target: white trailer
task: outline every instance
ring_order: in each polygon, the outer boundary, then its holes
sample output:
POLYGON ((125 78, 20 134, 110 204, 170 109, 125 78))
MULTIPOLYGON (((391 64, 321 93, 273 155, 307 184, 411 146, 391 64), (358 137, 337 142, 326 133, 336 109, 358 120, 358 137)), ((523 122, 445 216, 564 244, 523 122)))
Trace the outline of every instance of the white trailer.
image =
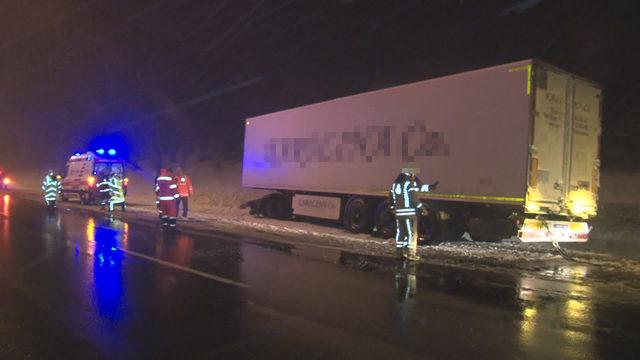
POLYGON ((403 167, 415 168, 423 182, 439 181, 438 190, 422 195, 430 214, 422 221, 425 237, 460 236, 464 230, 478 237, 518 235, 523 241, 587 241, 589 229, 587 220, 597 213, 596 203, 599 184, 599 141, 601 130, 602 90, 597 84, 539 61, 527 60, 351 96, 252 118, 246 119, 243 167, 243 186, 278 191, 260 201, 258 210, 268 217, 287 218, 295 214, 343 221, 349 229, 358 232, 374 231, 384 236, 392 235, 394 223, 386 201, 390 185, 403 167))

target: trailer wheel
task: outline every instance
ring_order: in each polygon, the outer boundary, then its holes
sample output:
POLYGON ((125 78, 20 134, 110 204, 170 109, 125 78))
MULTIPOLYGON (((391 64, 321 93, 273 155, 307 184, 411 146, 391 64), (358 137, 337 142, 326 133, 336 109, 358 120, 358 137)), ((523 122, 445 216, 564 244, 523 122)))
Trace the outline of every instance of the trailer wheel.
POLYGON ((286 198, 283 194, 277 193, 273 193, 275 194, 270 194, 262 198, 259 205, 260 209, 260 213, 266 217, 270 218, 279 219, 286 219, 290 217, 291 213, 291 207, 286 198))
POLYGON ((374 217, 375 221, 375 235, 385 239, 390 238, 394 236, 396 231, 396 224, 395 217, 392 210, 389 208, 390 202, 386 200, 379 203, 376 209, 374 217))
POLYGON ((366 233, 370 232, 372 225, 372 212, 370 207, 366 200, 360 197, 351 197, 346 204, 344 214, 344 222, 347 229, 355 233, 366 233))

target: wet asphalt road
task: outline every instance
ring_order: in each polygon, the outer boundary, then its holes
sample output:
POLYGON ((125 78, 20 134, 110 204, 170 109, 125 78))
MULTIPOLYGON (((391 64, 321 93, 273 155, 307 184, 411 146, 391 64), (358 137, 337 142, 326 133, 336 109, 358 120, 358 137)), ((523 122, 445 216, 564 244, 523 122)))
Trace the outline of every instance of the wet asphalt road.
POLYGON ((161 233, 154 225, 107 217, 85 211, 60 208, 49 214, 42 204, 8 195, 0 195, 0 359, 456 359, 610 359, 635 358, 640 345, 640 305, 634 294, 615 295, 585 281, 589 266, 579 265, 548 269, 564 275, 562 280, 548 280, 516 274, 488 273, 423 264, 415 266, 384 259, 365 258, 333 249, 311 248, 298 249, 228 234, 161 233), (370 263, 376 263, 375 271, 368 271, 370 263))

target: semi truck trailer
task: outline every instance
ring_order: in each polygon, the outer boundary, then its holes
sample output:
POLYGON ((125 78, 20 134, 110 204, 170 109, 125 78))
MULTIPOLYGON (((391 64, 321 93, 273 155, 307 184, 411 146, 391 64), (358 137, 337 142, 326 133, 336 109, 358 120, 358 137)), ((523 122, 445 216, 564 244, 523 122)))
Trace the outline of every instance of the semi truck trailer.
POLYGON ((474 239, 495 239, 516 236, 522 241, 587 242, 590 229, 589 220, 596 215, 599 183, 602 89, 598 84, 538 60, 526 60, 355 95, 246 119, 242 181, 243 187, 274 190, 255 204, 257 213, 273 218, 310 217, 340 221, 352 232, 371 232, 384 237, 393 236, 395 223, 389 207, 389 188, 401 169, 410 168, 426 183, 439 181, 438 189, 420 195, 427 211, 419 223, 422 237, 432 241, 456 239, 466 232, 474 239))

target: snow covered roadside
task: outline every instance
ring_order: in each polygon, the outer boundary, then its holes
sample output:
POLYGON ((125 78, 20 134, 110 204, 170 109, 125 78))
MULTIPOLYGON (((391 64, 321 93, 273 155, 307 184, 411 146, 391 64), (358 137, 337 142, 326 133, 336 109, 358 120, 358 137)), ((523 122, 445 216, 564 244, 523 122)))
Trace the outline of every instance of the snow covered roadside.
MULTIPOLYGON (((256 238, 285 244, 294 249, 307 246, 329 248, 357 255, 380 257, 392 257, 394 253, 393 239, 385 240, 362 234, 349 233, 340 228, 303 222, 285 221, 254 217, 245 210, 238 209, 245 214, 238 215, 233 213, 221 214, 217 212, 194 212, 187 220, 180 218, 179 228, 202 232, 213 231, 256 238)), ((497 243, 451 242, 437 245, 419 246, 419 254, 423 257, 422 261, 427 263, 498 272, 515 272, 539 273, 542 277, 550 269, 566 266, 573 266, 577 262, 564 260, 549 244, 531 245, 519 243, 497 243)), ((569 254, 581 263, 598 266, 600 270, 612 274, 627 274, 620 277, 640 286, 640 262, 617 258, 609 255, 580 251, 570 250, 569 254)), ((156 206, 145 203, 132 202, 125 213, 116 213, 132 221, 158 222, 156 206)), ((97 206, 84 206, 75 202, 67 202, 59 206, 80 209, 103 213, 97 206)), ((39 201, 40 195, 36 190, 22 191, 21 195, 39 201)))
MULTIPOLYGON (((300 221, 284 221, 254 217, 238 205, 256 199, 268 192, 259 190, 241 188, 241 166, 237 163, 228 164, 219 169, 208 163, 198 163, 185 168, 186 173, 191 176, 196 192, 191 201, 190 219, 186 221, 180 220, 179 226, 200 229, 218 230, 236 234, 258 232, 264 237, 293 245, 303 244, 336 248, 364 255, 393 256, 394 246, 392 239, 385 240, 367 235, 350 233, 339 227, 300 221)), ((589 243, 570 245, 569 254, 577 260, 599 265, 604 268, 619 271, 640 273, 640 257, 635 257, 640 251, 628 251, 638 246, 635 230, 640 224, 632 210, 620 207, 637 207, 635 200, 626 197, 630 204, 604 204, 602 213, 595 222, 595 230, 589 243), (614 245, 620 245, 619 253, 630 259, 612 256, 614 245)), ((420 246, 419 251, 425 261, 470 267, 513 268, 535 271, 550 264, 566 262, 549 244, 492 243, 454 242, 428 246, 420 246)), ((148 170, 135 170, 129 169, 127 175, 131 181, 127 198, 130 208, 125 217, 139 217, 152 221, 158 221, 155 207, 154 182, 155 174, 148 170)), ((39 194, 39 180, 23 181, 22 191, 39 194)), ((88 208, 71 202, 70 207, 88 208)), ((617 176, 617 184, 627 177, 617 176)))
MULTIPOLYGON (((242 168, 240 162, 229 162, 217 167, 210 163, 188 163, 184 170, 192 178, 196 194, 191 200, 192 214, 204 220, 239 225, 272 233, 284 234, 304 239, 309 238, 320 239, 324 243, 366 253, 391 254, 394 245, 391 240, 384 240, 366 235, 349 233, 337 225, 321 225, 300 221, 282 221, 260 218, 249 215, 247 209, 241 209, 240 204, 257 199, 269 192, 242 188, 240 184, 242 168)), ((622 257, 640 261, 640 174, 602 174, 602 187, 600 193, 600 214, 593 223, 594 229, 589 243, 567 245, 573 257, 588 257, 614 255, 613 260, 622 257)), ((521 262, 552 259, 557 258, 557 254, 549 244, 540 244, 530 245, 519 243, 499 244, 458 242, 421 247, 421 254, 431 256, 438 253, 445 257, 454 257, 461 254, 465 258, 508 259, 512 262, 521 262)), ((130 182, 129 201, 133 203, 153 204, 155 199, 152 191, 154 174, 143 171, 129 171, 130 182)), ((308 240, 316 242, 320 240, 308 240)))

